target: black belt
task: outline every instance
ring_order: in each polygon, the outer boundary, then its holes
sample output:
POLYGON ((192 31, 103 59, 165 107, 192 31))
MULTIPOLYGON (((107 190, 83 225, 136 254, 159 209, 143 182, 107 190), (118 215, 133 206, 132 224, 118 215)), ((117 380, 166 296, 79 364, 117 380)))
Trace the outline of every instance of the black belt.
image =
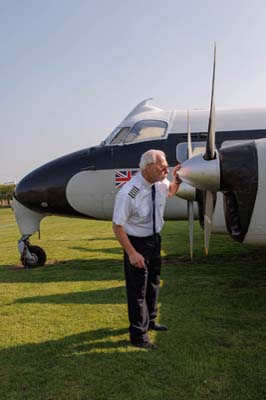
POLYGON ((130 235, 127 235, 129 238, 143 240, 157 240, 157 238, 161 236, 159 235, 161 234, 157 233, 149 236, 142 237, 130 235))

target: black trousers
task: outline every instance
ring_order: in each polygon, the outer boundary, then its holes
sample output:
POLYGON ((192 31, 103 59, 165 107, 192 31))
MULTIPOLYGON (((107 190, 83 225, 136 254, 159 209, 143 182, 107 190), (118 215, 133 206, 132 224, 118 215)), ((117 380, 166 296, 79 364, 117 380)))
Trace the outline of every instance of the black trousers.
POLYGON ((145 268, 137 268, 131 265, 128 256, 124 251, 124 264, 127 294, 128 308, 128 313, 130 325, 129 330, 131 343, 148 341, 148 337, 147 333, 150 321, 155 321, 157 314, 157 304, 159 292, 161 265, 161 236, 158 234, 152 236, 141 238, 128 235, 130 241, 135 249, 145 258, 146 266, 145 268))

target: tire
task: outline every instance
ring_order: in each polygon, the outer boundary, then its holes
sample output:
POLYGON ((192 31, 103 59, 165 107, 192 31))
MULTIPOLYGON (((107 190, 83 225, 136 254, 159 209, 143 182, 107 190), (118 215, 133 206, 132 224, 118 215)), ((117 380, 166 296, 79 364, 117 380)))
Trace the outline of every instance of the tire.
POLYGON ((40 247, 38 246, 28 245, 28 249, 29 251, 32 255, 34 259, 33 260, 25 258, 21 259, 22 263, 25 267, 31 268, 35 268, 40 266, 44 266, 46 261, 46 254, 44 250, 40 247))

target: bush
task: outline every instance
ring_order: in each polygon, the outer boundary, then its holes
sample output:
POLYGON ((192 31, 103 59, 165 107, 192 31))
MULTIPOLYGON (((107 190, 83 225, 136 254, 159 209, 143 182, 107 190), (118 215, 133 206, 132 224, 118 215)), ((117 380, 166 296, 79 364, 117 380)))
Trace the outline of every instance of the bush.
POLYGON ((5 185, 1 184, 3 185, 0 185, 0 206, 5 206, 10 207, 12 203, 12 197, 15 186, 14 184, 5 185))

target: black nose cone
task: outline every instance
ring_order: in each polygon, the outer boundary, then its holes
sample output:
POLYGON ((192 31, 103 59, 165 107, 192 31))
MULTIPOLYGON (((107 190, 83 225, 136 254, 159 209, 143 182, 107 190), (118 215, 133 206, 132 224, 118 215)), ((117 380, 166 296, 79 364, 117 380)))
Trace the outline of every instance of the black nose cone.
POLYGON ((35 211, 43 213, 62 215, 70 215, 70 216, 79 214, 69 204, 66 197, 66 187, 69 180, 74 174, 80 171, 88 162, 87 152, 83 150, 57 159, 46 164, 35 170, 23 178, 16 187, 14 195, 17 200, 26 207, 35 211))

